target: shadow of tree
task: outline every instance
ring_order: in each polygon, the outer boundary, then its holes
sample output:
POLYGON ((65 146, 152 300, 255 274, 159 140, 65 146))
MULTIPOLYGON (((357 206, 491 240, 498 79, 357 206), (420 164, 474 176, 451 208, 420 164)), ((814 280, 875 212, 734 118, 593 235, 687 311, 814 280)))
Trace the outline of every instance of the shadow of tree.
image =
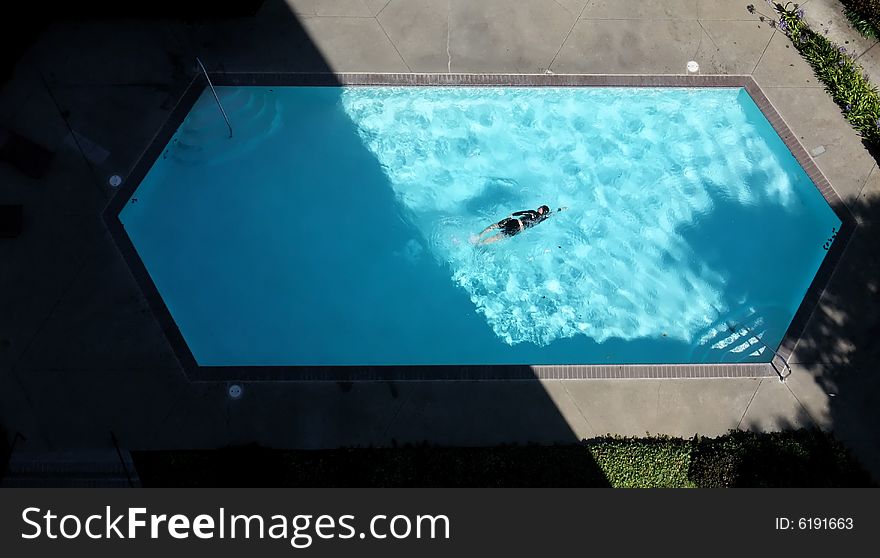
MULTIPOLYGON (((316 403, 303 403, 313 392, 293 383, 249 386, 247 396, 230 412, 224 386, 182 385, 170 392, 171 401, 151 401, 143 413, 132 396, 132 387, 146 381, 177 386, 178 371, 151 365, 157 346, 163 346, 152 323, 137 324, 115 300, 128 300, 133 285, 124 265, 115 265, 118 252, 109 248, 84 261, 82 274, 97 278, 84 292, 91 312, 54 317, 53 328, 44 329, 34 346, 53 345, 47 359, 12 371, 21 378, 21 390, 2 394, 2 398, 31 398, 41 433, 31 438, 50 440, 47 445, 61 450, 96 444, 92 428, 71 428, 70 416, 118 431, 121 447, 155 446, 157 437, 169 447, 209 447, 214 444, 261 442, 280 448, 326 447, 328 441, 348 439, 351 431, 387 430, 387 417, 403 408, 393 386, 385 398, 356 389, 343 395, 321 392, 316 403), (150 367, 150 376, 133 375, 103 383, 89 365, 106 366, 109 361, 120 370, 150 367), (177 417, 155 416, 155 407, 180 410, 177 417), (142 355, 127 342, 132 339, 145 340, 142 355), (84 393, 78 386, 90 386, 100 383, 102 389, 84 393), (230 426, 229 414, 236 414, 236 421, 230 426), (74 362, 89 363, 74 369, 74 362)), ((209 22, 221 4, 214 2, 202 12, 185 3, 174 4, 183 11, 162 12, 167 2, 149 6, 116 4, 97 18, 144 17, 141 7, 156 17, 191 20, 176 28, 179 41, 163 41, 167 52, 151 52, 139 62, 171 60, 173 68, 142 68, 157 74, 166 101, 162 109, 174 106, 174 94, 195 75, 194 55, 205 52, 208 70, 295 72, 330 72, 334 71, 285 1, 266 0, 259 17, 226 22, 209 22)), ((478 382, 458 384, 453 390, 443 383, 422 385, 424 407, 414 419, 419 437, 461 439, 513 437, 520 440, 578 442, 578 437, 539 381, 505 383, 478 382)), ((520 450, 515 447, 500 448, 491 461, 463 460, 452 466, 437 457, 437 450, 416 448, 399 458, 418 470, 434 467, 439 485, 491 486, 499 469, 524 485, 552 485, 550 474, 562 485, 569 483, 607 486, 607 481, 587 450, 572 454, 549 445, 527 472, 520 450), (560 467, 541 467, 554 455, 560 467)), ((95 141, 114 146, 114 153, 141 151, 156 129, 155 122, 139 113, 154 109, 155 97, 134 97, 131 88, 113 83, 100 88, 103 101, 99 103, 74 88, 64 88, 64 74, 45 83, 55 89, 59 112, 72 128, 87 130, 95 141), (132 119, 132 126, 111 129, 100 122, 107 117, 106 106, 132 107, 116 116, 132 119)), ((276 485, 280 454, 260 449, 245 451, 229 450, 227 473, 234 472, 234 482, 276 485)), ((394 470, 370 470, 359 465, 346 473, 325 459, 320 466, 288 481, 291 486, 319 477, 329 485, 339 484, 383 486, 394 479, 394 470)), ((95 20, 101 2, 86 9, 44 13, 41 23, 68 18, 95 20)), ((346 136, 362 158, 370 158, 374 173, 380 168, 351 124, 346 136)), ((50 228, 50 215, 34 214, 34 227, 50 228)), ((13 414, 9 428, 25 430, 26 421, 13 414)), ((210 475, 189 482, 219 483, 210 475)), ((104 235, 93 241, 104 246, 111 241, 104 235)), ((85 61, 82 68, 94 71, 95 61, 85 61)), ((113 64, 135 63, 120 56, 113 64)), ((390 187, 376 194, 390 196, 390 187)))
POLYGON ((216 2, 212 0, 155 0, 143 3, 134 3, 105 0, 97 0, 86 3, 75 3, 50 0, 39 4, 29 3, 17 4, 14 16, 4 17, 0 24, 4 48, 0 50, 0 88, 11 78, 16 64, 25 51, 30 47, 49 23, 61 21, 108 20, 124 18, 151 19, 180 19, 190 21, 227 19, 254 15, 266 0, 239 0, 235 2, 216 2))
MULTIPOLYGON (((880 195, 872 181, 877 171, 876 166, 861 193, 854 199, 847 200, 844 207, 836 207, 839 213, 849 211, 854 217, 858 226, 835 273, 799 342, 790 360, 801 367, 794 373, 811 375, 817 386, 807 385, 806 389, 817 387, 828 400, 826 416, 811 418, 830 431, 849 448, 876 479, 880 479, 880 395, 880 377, 876 371, 880 360, 880 345, 876 341, 880 328, 880 298, 877 293, 880 280, 880 195)), ((880 163, 880 146, 863 139, 864 148, 880 163)), ((758 14, 761 21, 778 19, 775 13, 770 18, 749 4, 749 13, 758 14)), ((846 119, 843 102, 838 100, 842 118, 846 119)), ((796 376, 795 381, 810 382, 796 376)))
POLYGON ((334 450, 275 450, 253 446, 237 447, 211 451, 135 452, 133 458, 143 486, 162 487, 178 486, 197 487, 241 486, 248 487, 608 487, 609 483, 586 446, 577 444, 547 446, 527 445, 506 445, 490 448, 441 448, 425 445, 390 448, 349 448, 334 450))
POLYGON ((755 487, 866 487, 872 484, 870 475, 850 456, 846 448, 831 435, 818 429, 791 429, 784 426, 781 432, 760 432, 732 431, 728 436, 715 438, 695 438, 687 477, 696 485, 702 487, 755 487))
POLYGON ((252 445, 204 451, 144 451, 131 454, 141 482, 148 487, 368 487, 648 487, 872 487, 871 477, 832 435, 817 429, 790 429, 784 423, 782 432, 733 431, 717 438, 623 437, 599 437, 576 444, 546 445, 504 445, 492 447, 446 448, 425 444, 386 448, 346 448, 331 450, 277 450, 252 445))
POLYGON ((880 295, 880 190, 872 196, 867 192, 847 204, 858 225, 820 302, 793 353, 791 361, 804 369, 795 373, 810 373, 819 387, 828 397, 827 425, 841 441, 851 448, 876 478, 880 478, 880 377, 877 370, 880 359, 880 295))
MULTIPOLYGON (((880 353, 880 344, 875 343, 880 315, 880 300, 877 295, 880 239, 877 228, 880 199, 855 201, 850 209, 863 224, 855 233, 830 287, 797 348, 793 361, 803 364, 825 393, 833 394, 830 403, 830 427, 878 477, 880 469, 880 421, 876 367, 880 353)), ((538 485, 553 486, 609 484, 587 451, 569 455, 563 450, 549 445, 539 460, 553 458, 561 468, 535 467, 536 473, 527 473, 520 449, 512 447, 500 450, 498 461, 490 461, 495 467, 464 465, 440 467, 436 450, 416 448, 400 459, 417 468, 434 467, 440 476, 436 486, 491 486, 498 469, 522 482, 521 486, 538 485)), ((260 39, 261 28, 256 25, 247 27, 248 37, 234 36, 232 26, 227 36, 196 22, 190 30, 193 45, 222 48, 224 44, 236 55, 234 60, 218 57, 233 70, 244 62, 278 56, 270 60, 273 71, 332 71, 294 13, 283 14, 284 2, 275 1, 273 30, 284 36, 290 51, 267 54, 260 39)), ((790 471, 833 462, 838 448, 831 442, 825 442, 808 430, 778 451, 772 447, 773 434, 753 445, 740 444, 740 459, 722 464, 726 475, 738 482, 754 481, 758 467, 767 468, 767 459, 780 464, 779 471, 790 471), (804 454, 805 447, 817 448, 814 456, 804 454)), ((91 402, 47 397, 38 390, 44 381, 25 381, 35 394, 34 401, 46 416, 41 419, 46 429, 62 424, 91 402)), ((230 453, 230 470, 249 476, 255 481, 273 485, 270 474, 283 464, 278 455, 265 453, 253 461, 247 452, 230 453)), ((365 469, 343 474, 326 460, 319 469, 303 472, 292 480, 304 484, 315 475, 331 475, 335 470, 340 484, 381 486, 384 479, 394 478, 394 471, 365 469)), ((541 388, 528 398, 505 401, 500 387, 483 388, 483 397, 501 400, 510 416, 522 416, 524 409, 553 405, 553 401, 541 388)), ((296 388, 289 386, 253 401, 253 405, 279 408, 294 407, 296 388)), ((84 333, 73 322, 58 328, 78 346, 89 346, 88 334, 109 335, 103 328, 90 328, 84 333)), ((559 411, 554 420, 546 420, 545 430, 554 430, 553 437, 578 441, 559 411)), ((83 373, 65 373, 50 376, 58 394, 87 378, 83 373)), ((178 3, 174 7, 190 12, 178 16, 200 20, 213 13, 220 4, 212 2, 210 9, 191 12, 192 4, 178 3)), ((145 419, 141 425, 128 423, 130 436, 154 434, 157 427, 145 419)), ((113 278, 95 288, 105 299, 113 301, 100 286, 118 290, 117 283, 127 285, 128 277, 113 278)), ((720 451, 708 441, 699 447, 698 458, 704 462, 720 451)), ((474 405, 467 419, 479 424, 486 409, 474 405)), ((256 438, 265 425, 254 422, 243 432, 256 438)), ((802 477, 780 477, 778 483, 803 483, 802 477)), ((194 53, 182 51, 172 54, 182 60, 194 53)), ((184 387, 178 395, 186 405, 188 387, 184 387)), ((104 12, 102 17, 119 17, 119 12, 104 12)), ((100 398, 113 397, 107 390, 101 390, 100 398)), ((136 338, 134 327, 122 333, 136 338)), ((82 440, 72 439, 67 441, 79 448, 82 440)), ((807 416, 794 422, 811 423, 807 416)), ((208 477, 200 479, 210 486, 212 477, 208 477)), ((90 17, 88 12, 80 12, 78 17, 90 17)))

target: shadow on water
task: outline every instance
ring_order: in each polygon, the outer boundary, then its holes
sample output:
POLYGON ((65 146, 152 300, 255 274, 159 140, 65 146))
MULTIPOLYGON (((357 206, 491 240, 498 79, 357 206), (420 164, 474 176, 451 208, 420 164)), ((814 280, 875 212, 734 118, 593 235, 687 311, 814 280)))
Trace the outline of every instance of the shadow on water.
MULTIPOLYGON (((783 220, 781 214, 790 210, 772 203, 746 204, 730 199, 716 202, 711 212, 693 225, 681 228, 681 235, 695 255, 697 263, 718 274, 723 282, 721 307, 714 323, 703 334, 705 341, 701 346, 695 338, 694 358, 717 362, 767 362, 771 353, 766 348, 777 346, 802 298, 819 263, 810 261, 818 253, 824 255, 816 249, 803 251, 804 255, 795 250, 779 253, 765 247, 777 239, 791 236, 797 225, 798 215, 788 215, 783 220), (793 272, 789 275, 780 275, 775 271, 789 264, 793 272)), ((798 240, 791 239, 788 243, 795 244, 798 240)))
MULTIPOLYGON (((161 445, 165 439, 173 447, 205 447, 207 438, 236 445, 252 443, 278 448, 327 447, 365 444, 390 445, 393 440, 417 444, 488 446, 507 443, 577 444, 580 440, 539 381, 512 382, 412 382, 382 390, 381 395, 369 385, 280 383, 246 388, 248 395, 235 410, 228 408, 224 390, 210 388, 227 420, 215 423, 211 418, 216 410, 185 412, 195 420, 187 423, 185 436, 176 431, 173 423, 153 424, 133 418, 116 425, 121 446, 132 448, 161 445), (393 424, 400 413, 405 424, 393 424)), ((195 75, 195 55, 203 56, 210 71, 333 72, 330 66, 285 1, 268 0, 253 17, 212 21, 212 9, 223 4, 213 2, 196 12, 177 2, 184 14, 161 3, 141 13, 140 6, 113 4, 114 8, 100 14, 85 10, 76 13, 76 20, 101 19, 112 25, 115 18, 184 20, 176 50, 164 53, 179 68, 185 68, 182 84, 195 75)), ((357 212, 371 211, 386 203, 393 192, 373 155, 363 146, 355 126, 350 121, 338 143, 346 145, 346 159, 336 168, 310 168, 316 178, 335 174, 346 179, 338 183, 351 188, 371 187, 372 207, 336 208, 342 218, 358 220, 357 212), (352 179, 367 174, 370 180, 352 179), (350 166, 356 161, 362 167, 355 169, 350 166)), ((89 434, 63 427, 64 417, 90 415, 88 399, 45 397, 38 391, 22 388, 30 393, 5 393, 3 397, 25 397, 39 419, 40 436, 53 448, 88 447, 93 441, 89 434)), ((585 450, 577 461, 564 462, 548 456, 544 467, 586 475, 592 485, 608 485, 600 469, 585 450)), ((412 305, 415 313, 450 307, 473 311, 464 295, 444 295, 412 305)), ((383 232, 402 237, 413 234, 404 221, 391 219, 365 233, 367 242, 383 244, 383 232)), ((184 385, 176 395, 184 406, 201 399, 205 386, 184 385)), ((59 375, 53 389, 65 393, 65 382, 78 383, 91 381, 85 373, 59 375)), ((115 398, 133 397, 130 392, 115 393, 106 385, 100 395, 116 406, 115 398)), ((24 417, 16 423, 14 414, 7 426, 13 431, 33 429, 24 417)), ((440 274, 434 269, 431 273, 438 294, 451 291, 439 281, 440 274)), ((177 371, 155 370, 157 381, 177 382, 161 375, 176 375, 177 371)), ((54 15, 61 21, 75 14, 65 11, 54 15)), ((528 366, 514 366, 518 372, 532 374, 528 366)), ((131 368, 143 367, 132 356, 131 368)), ((172 84, 168 91, 178 91, 181 84, 172 84)), ((437 266, 425 259, 419 266, 437 266)), ((389 279, 389 289, 395 288, 394 279, 389 279)), ((122 95, 123 88, 117 88, 113 94, 122 95)), ((397 334, 413 335, 401 328, 397 334)), ((64 333, 75 327, 59 327, 64 333)), ((119 64, 136 63, 119 59, 119 64)), ((423 267, 416 272, 432 271, 423 267)))
MULTIPOLYGON (((880 343, 875 342, 880 330, 880 258, 876 258, 880 250, 880 198, 856 202, 849 208, 863 224, 856 233, 833 281, 798 347, 793 361, 804 364, 824 392, 831 394, 828 422, 837 437, 844 441, 878 477, 880 465, 880 416, 877 412, 880 383, 876 365, 880 360, 880 343)), ((514 438, 542 441, 576 442, 578 438, 539 382, 528 382, 520 397, 511 397, 510 386, 488 384, 480 387, 480 400, 465 402, 455 397, 439 396, 440 388, 428 384, 418 387, 429 394, 425 397, 445 410, 431 415, 436 422, 426 427, 424 439, 443 440, 452 446, 456 437, 443 430, 462 427, 476 433, 474 439, 503 441, 514 438), (505 423, 515 424, 517 428, 504 435, 505 423), (488 408, 494 416, 489 420, 484 416, 488 408)), ((287 13, 283 24, 296 54, 279 59, 272 69, 284 71, 332 71, 293 13, 287 13)), ((241 67, 248 68, 247 60, 264 59, 258 38, 251 37, 243 42, 251 49, 230 53, 241 67)), ((380 171, 379 165, 361 142, 355 124, 349 123, 348 132, 352 146, 360 145, 360 156, 374 175, 380 171)), ((748 284, 746 268, 724 267, 733 283, 748 284)), ((392 188, 386 181, 375 189, 376 199, 391 196, 392 188)), ((459 304, 463 311, 473 311, 462 297, 456 301, 439 298, 438 304, 459 304)), ((751 208, 739 207, 740 217, 747 221, 764 218, 750 214, 751 208)), ((282 2, 268 2, 265 7, 277 15, 286 7, 282 2)), ((743 257, 751 256, 748 243, 726 248, 741 251, 743 257)), ((706 227, 723 231, 730 223, 709 221, 706 227)), ((698 244, 707 238, 704 227, 689 241, 698 244)), ((595 462, 582 462, 580 467, 598 469, 595 462)), ((342 387, 340 397, 358 392, 342 387)), ((218 56, 218 64, 232 67, 223 56, 218 56)), ((735 307, 740 301, 728 300, 729 306, 735 307)), ((219 47, 222 37, 215 37, 214 44, 219 47)), ((420 411, 411 418, 418 424, 420 411)))
MULTIPOLYGON (((800 402, 814 404, 800 407, 793 417, 775 417, 774 430, 788 431, 812 425, 830 431, 877 481, 880 477, 880 381, 878 370, 880 363, 880 273, 880 193, 869 180, 861 197, 834 207, 836 213, 845 214, 848 210, 859 224, 850 240, 833 276, 800 339, 790 360, 795 367, 789 389, 800 402), (822 399, 827 399, 823 410, 822 399)), ((810 455, 794 445, 776 448, 771 445, 754 445, 744 457, 743 479, 753 474, 757 466, 753 459, 759 458, 777 469, 764 478, 777 478, 776 486, 798 486, 805 470, 819 470, 823 463, 835 457, 826 442, 808 434, 796 434, 809 444, 815 444, 816 455, 810 455)), ((750 254, 749 241, 722 247, 713 265, 726 274, 732 284, 749 285, 748 267, 738 267, 724 262, 748 261, 750 254)), ((720 231, 732 224, 709 220, 697 234, 686 234, 696 248, 708 238, 725 236, 706 234, 706 227, 720 231)), ((754 208, 742 206, 733 209, 737 219, 754 222, 759 221, 748 215, 754 208)), ((749 430, 766 430, 767 424, 746 421, 740 427, 749 430)), ((772 261, 761 264, 785 273, 785 262, 772 261)), ((866 143, 866 147, 880 163, 880 149, 866 143)), ((762 232, 751 228, 746 233, 749 238, 758 237, 762 232)), ((772 216, 759 220, 774 226, 772 216)), ((736 300, 727 300, 728 306, 736 308, 736 300)))
MULTIPOLYGON (((438 264, 425 247, 429 243, 407 219, 381 166, 366 148, 343 107, 339 87, 323 87, 297 91, 285 104, 283 134, 270 140, 285 147, 265 146, 266 151, 287 159, 281 172, 247 171, 247 181, 292 185, 278 190, 271 208, 261 204, 250 208, 250 219, 271 222, 241 248, 251 273, 257 273, 265 289, 248 291, 249 276, 235 291, 248 294, 226 304, 231 310, 225 321, 212 318, 194 328, 211 348, 224 338, 223 349, 231 352, 217 359, 218 364, 234 363, 242 355, 281 365, 290 363, 290 346, 271 334, 272 330, 291 334, 303 351, 297 360, 310 364, 337 365, 399 365, 423 363, 427 353, 455 355, 456 360, 439 364, 479 362, 481 347, 496 341, 480 319, 459 319, 463 316, 477 317, 465 293, 450 281, 448 270, 438 264), (257 318, 267 331, 246 338, 249 329, 236 322, 236 316, 254 317, 251 308, 265 308, 257 318), (262 251, 253 252, 252 244, 268 234, 273 239, 262 251), (293 324, 290 316, 311 316, 293 324), (290 293, 280 300, 271 293, 290 293)), ((227 260, 222 252, 210 258, 221 263, 227 260)), ((278 91, 279 100, 292 92, 278 91)), ((218 269, 214 271, 229 276, 228 270, 218 269)), ((242 198, 236 208, 248 203, 242 198)), ((205 299, 206 308, 214 301, 205 299)))
MULTIPOLYGON (((425 441, 442 446, 492 446, 507 442, 577 444, 578 437, 544 386, 539 381, 457 383, 453 382, 392 384, 379 395, 374 385, 277 383, 247 386, 247 396, 231 407, 225 398, 222 388, 186 385, 174 391, 181 405, 201 405, 185 413, 184 435, 172 431, 180 424, 139 422, 126 412, 120 442, 129 448, 194 447, 253 444, 278 448, 310 448, 349 445, 391 445, 392 440, 417 444, 425 441)), ((837 436, 851 446, 876 475, 880 468, 877 361, 880 356, 880 344, 875 343, 880 313, 878 290, 880 200, 865 200, 850 209, 867 223, 856 232, 839 271, 796 352, 795 362, 802 362, 825 393, 831 393, 828 422, 837 436)), ((285 72, 334 70, 284 0, 266 0, 254 16, 220 22, 206 21, 223 2, 199 3, 201 10, 186 9, 193 3, 180 2, 154 17, 186 20, 178 50, 165 53, 188 72, 186 81, 194 75, 194 56, 204 55, 211 70, 279 71, 285 72)), ((77 448, 89 445, 63 423, 71 416, 92 415, 88 399, 48 397, 38 389, 26 394, 50 447, 77 448)), ((351 156, 368 167, 376 200, 387 199, 393 191, 387 181, 382 183, 380 166, 361 142, 356 127, 349 122, 344 140, 357 152, 351 156)), ((552 456, 560 454, 549 449, 542 470, 571 471, 604 486, 609 483, 594 460, 583 451, 579 460, 562 462, 552 456)), ((72 385, 91 381, 83 373, 55 375, 57 392, 78 392, 72 385)), ((113 3, 114 9, 102 12, 101 18, 125 17, 144 18, 139 7, 113 3)), ((472 311, 465 297, 437 298, 429 303, 472 311)), ((11 422, 5 419, 9 432, 32 429, 30 421, 11 422)), ((115 393, 103 388, 101 398, 141 397, 130 391, 115 393)), ((155 370, 157 381, 172 382, 160 375, 175 375, 177 371, 155 370)), ((406 222, 387 224, 404 236, 406 222)), ((436 272, 438 291, 448 292, 436 272)), ((94 13, 80 11, 79 17, 99 17, 94 13)), ((66 335, 75 327, 56 328, 66 335)), ((516 366, 517 371, 530 372, 530 367, 516 366)), ((354 484, 372 482, 361 476, 354 484)), ((1 397, 20 397, 19 391, 1 397)), ((130 368, 141 366, 131 358, 130 368)))

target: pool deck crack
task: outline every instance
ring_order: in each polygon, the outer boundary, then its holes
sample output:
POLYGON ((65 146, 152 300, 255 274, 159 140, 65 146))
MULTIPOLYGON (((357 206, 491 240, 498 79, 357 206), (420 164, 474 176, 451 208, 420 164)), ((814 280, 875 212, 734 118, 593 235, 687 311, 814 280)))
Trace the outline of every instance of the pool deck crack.
POLYGON ((384 5, 374 17, 378 18, 378 17, 387 7, 390 4, 391 0, 387 0, 385 4, 384 5))
POLYGON ((776 33, 775 27, 770 37, 752 71, 751 74, 754 74, 757 70, 758 67, 763 59, 763 57, 765 54, 776 33))
POLYGON ((562 381, 561 384, 566 395, 574 406, 587 425, 594 434, 598 435, 598 431, 596 429, 589 420, 576 400, 570 392, 566 386, 566 382, 562 381))
POLYGON ((447 0, 447 30, 446 51, 448 60, 447 71, 449 73, 451 73, 451 69, 452 59, 450 47, 451 33, 451 0, 447 0))
POLYGON ((155 422, 150 434, 146 437, 154 441, 159 439, 160 433, 165 424, 177 409, 179 404, 183 399, 185 395, 184 391, 187 386, 180 386, 176 392, 171 404, 164 415, 160 420, 155 422))
POLYGON ((866 188, 871 177, 874 172, 878 167, 878 164, 875 162, 872 166, 868 174, 867 175, 865 180, 856 197, 856 199, 862 198, 865 188, 866 188))
POLYGON ((413 73, 413 71, 408 64, 406 60, 402 55, 395 43, 388 34, 384 27, 378 19, 378 17, 375 17, 376 22, 385 35, 389 42, 395 50, 402 62, 407 69, 409 73, 413 73))
POLYGON ((760 379, 757 386, 750 399, 737 425, 736 429, 739 430, 750 407, 758 391, 763 383, 764 379, 760 379))
POLYGON ((408 402, 410 398, 409 396, 406 396, 397 408, 390 420, 383 431, 383 438, 387 436, 389 430, 394 424, 398 418, 401 412, 404 407, 408 402))
POLYGON ((576 15, 563 5, 557 0, 553 0, 554 3, 556 4, 565 11, 572 15, 576 15))
POLYGON ((590 2, 585 2, 585 3, 581 10, 577 16, 574 20, 571 27, 547 67, 547 71, 551 71, 553 65, 559 54, 569 38, 574 28, 580 20, 583 14, 590 2))
POLYGON ((662 382, 658 382, 657 391, 657 396, 655 410, 655 415, 654 419, 656 422, 659 416, 660 399, 662 384, 662 382))
POLYGON ((104 199, 108 199, 111 195, 101 187, 101 183, 98 177, 97 171, 88 157, 87 157, 79 140, 79 136, 74 130, 58 100, 51 88, 48 81, 45 76, 41 72, 40 76, 45 89, 52 101, 59 116, 64 123, 65 127, 68 131, 80 155, 88 168, 93 179, 95 188, 104 199))
POLYGON ((856 57, 855 56, 854 60, 857 61, 866 54, 873 49, 880 43, 876 42, 873 44, 868 48, 856 57))
POLYGON ((697 21, 702 30, 716 48, 720 50, 720 48, 718 44, 714 40, 714 39, 709 32, 703 25, 701 20, 698 19, 697 21))
POLYGON ((22 350, 19 354, 15 361, 18 366, 30 350, 35 340, 45 328, 47 324, 55 314, 62 301, 66 298, 73 289, 77 281, 87 266, 87 261, 81 261, 76 272, 74 272, 68 283, 55 301, 43 320, 34 332, 30 337, 22 350))
MULTIPOLYGON (((690 60, 696 60, 696 57, 699 52, 702 45, 703 39, 707 34, 701 24, 698 19, 697 22, 701 30, 699 39, 698 44, 693 54, 690 58, 690 60)), ((711 41, 711 36, 710 39, 711 41)))
POLYGON ((810 420, 815 427, 819 427, 819 423, 813 415, 805 405, 801 401, 790 387, 786 381, 784 384, 786 388, 795 400, 798 405, 810 420))

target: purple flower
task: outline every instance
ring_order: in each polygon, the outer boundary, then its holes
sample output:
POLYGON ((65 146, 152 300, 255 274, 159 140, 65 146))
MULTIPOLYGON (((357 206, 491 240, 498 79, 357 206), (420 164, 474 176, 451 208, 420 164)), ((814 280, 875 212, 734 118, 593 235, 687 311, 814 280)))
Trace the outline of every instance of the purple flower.
POLYGON ((788 26, 785 20, 780 20, 778 24, 778 28, 781 30, 786 33, 788 32, 788 26))
POLYGON ((842 59, 838 61, 838 66, 843 66, 845 64, 845 60, 842 60, 842 59))
POLYGON ((796 11, 796 15, 799 20, 804 18, 804 11, 803 9, 799 9, 796 11))
POLYGON ((880 119, 878 119, 875 123, 877 128, 880 129, 880 119))
POLYGON ((851 111, 852 107, 852 105, 851 104, 847 104, 845 110, 847 112, 851 111))
POLYGON ((846 53, 846 51, 845 47, 842 46, 838 48, 838 51, 841 53, 846 53))

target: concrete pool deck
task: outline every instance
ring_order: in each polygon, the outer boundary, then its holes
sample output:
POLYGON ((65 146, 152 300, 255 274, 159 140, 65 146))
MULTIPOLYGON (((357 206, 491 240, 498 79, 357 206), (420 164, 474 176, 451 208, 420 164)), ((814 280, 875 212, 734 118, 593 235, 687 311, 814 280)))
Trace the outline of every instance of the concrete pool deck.
POLYGON ((111 430, 126 449, 208 448, 244 443, 309 448, 418 442, 454 445, 483 445, 510 442, 568 442, 603 434, 717 435, 733 428, 770 430, 813 425, 833 430, 880 477, 877 400, 877 292, 880 209, 880 174, 876 162, 784 35, 749 14, 740 0, 682 0, 661 2, 588 0, 418 0, 268 1, 254 18, 202 23, 120 21, 53 24, 23 57, 12 80, 0 91, 0 127, 13 129, 57 152, 55 160, 42 180, 28 179, 7 165, 0 166, 0 202, 25 205, 25 225, 20 238, 0 240, 0 425, 25 437, 15 448, 29 452, 111 448, 111 430), (860 224, 829 287, 792 357, 793 373, 784 385, 773 378, 662 380, 557 380, 489 382, 296 382, 246 383, 241 400, 229 401, 224 383, 189 383, 102 221, 101 212, 112 195, 106 180, 113 174, 127 175, 193 76, 197 54, 214 71, 452 72, 521 73, 683 74, 688 60, 698 60, 703 74, 751 74, 860 224))

